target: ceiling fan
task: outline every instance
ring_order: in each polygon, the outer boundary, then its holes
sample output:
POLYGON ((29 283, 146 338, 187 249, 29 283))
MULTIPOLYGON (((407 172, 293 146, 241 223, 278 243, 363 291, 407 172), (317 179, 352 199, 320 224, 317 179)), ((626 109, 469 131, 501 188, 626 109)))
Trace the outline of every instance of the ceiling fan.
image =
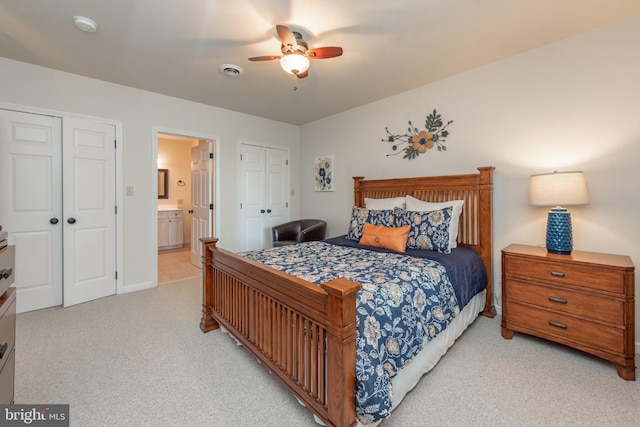
POLYGON ((280 59, 280 64, 285 71, 299 78, 304 78, 308 76, 308 70, 310 63, 309 59, 325 59, 340 56, 344 53, 342 47, 322 47, 313 49, 309 49, 307 43, 299 32, 292 31, 289 27, 282 25, 277 25, 276 28, 281 45, 282 55, 277 55, 261 56, 249 58, 250 61, 264 61, 280 59))

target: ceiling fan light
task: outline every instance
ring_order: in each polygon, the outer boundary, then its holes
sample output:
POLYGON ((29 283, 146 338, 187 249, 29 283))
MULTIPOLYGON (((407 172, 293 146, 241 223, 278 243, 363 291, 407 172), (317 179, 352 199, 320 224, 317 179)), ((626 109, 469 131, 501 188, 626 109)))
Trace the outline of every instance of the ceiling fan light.
POLYGON ((309 59, 303 55, 292 53, 293 54, 284 55, 280 60, 281 67, 288 73, 293 74, 299 74, 303 73, 308 70, 310 63, 309 59))

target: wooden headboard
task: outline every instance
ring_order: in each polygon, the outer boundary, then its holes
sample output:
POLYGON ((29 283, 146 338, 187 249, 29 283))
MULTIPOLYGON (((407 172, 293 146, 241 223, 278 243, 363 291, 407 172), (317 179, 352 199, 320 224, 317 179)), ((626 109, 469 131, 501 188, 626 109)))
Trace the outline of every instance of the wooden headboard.
POLYGON ((365 207, 364 198, 381 198, 402 197, 408 195, 424 201, 435 202, 441 202, 451 200, 464 200, 464 205, 459 224, 458 243, 472 247, 480 256, 487 272, 488 281, 487 286, 487 298, 483 315, 492 317, 496 314, 492 301, 492 208, 493 176, 494 167, 477 167, 480 173, 440 176, 388 179, 366 180, 361 176, 354 177, 354 206, 365 207))

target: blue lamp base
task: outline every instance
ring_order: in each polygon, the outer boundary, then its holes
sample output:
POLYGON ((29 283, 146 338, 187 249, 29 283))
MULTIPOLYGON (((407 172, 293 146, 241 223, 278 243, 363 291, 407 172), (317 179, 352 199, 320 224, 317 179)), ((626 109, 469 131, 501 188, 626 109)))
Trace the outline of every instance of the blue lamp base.
POLYGON ((548 214, 546 237, 546 247, 548 252, 556 254, 570 254, 572 250, 572 229, 570 213, 565 208, 557 207, 550 210, 548 214))

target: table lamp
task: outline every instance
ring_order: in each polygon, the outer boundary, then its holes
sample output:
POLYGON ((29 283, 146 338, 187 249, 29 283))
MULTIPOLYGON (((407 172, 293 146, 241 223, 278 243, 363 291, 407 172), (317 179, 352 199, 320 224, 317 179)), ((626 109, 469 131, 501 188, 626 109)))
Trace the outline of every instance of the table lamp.
POLYGON ((582 171, 557 172, 532 175, 530 179, 529 206, 556 206, 548 212, 546 236, 546 247, 548 252, 556 254, 570 254, 572 250, 572 229, 570 213, 560 205, 568 206, 583 205, 589 203, 586 185, 582 171))

